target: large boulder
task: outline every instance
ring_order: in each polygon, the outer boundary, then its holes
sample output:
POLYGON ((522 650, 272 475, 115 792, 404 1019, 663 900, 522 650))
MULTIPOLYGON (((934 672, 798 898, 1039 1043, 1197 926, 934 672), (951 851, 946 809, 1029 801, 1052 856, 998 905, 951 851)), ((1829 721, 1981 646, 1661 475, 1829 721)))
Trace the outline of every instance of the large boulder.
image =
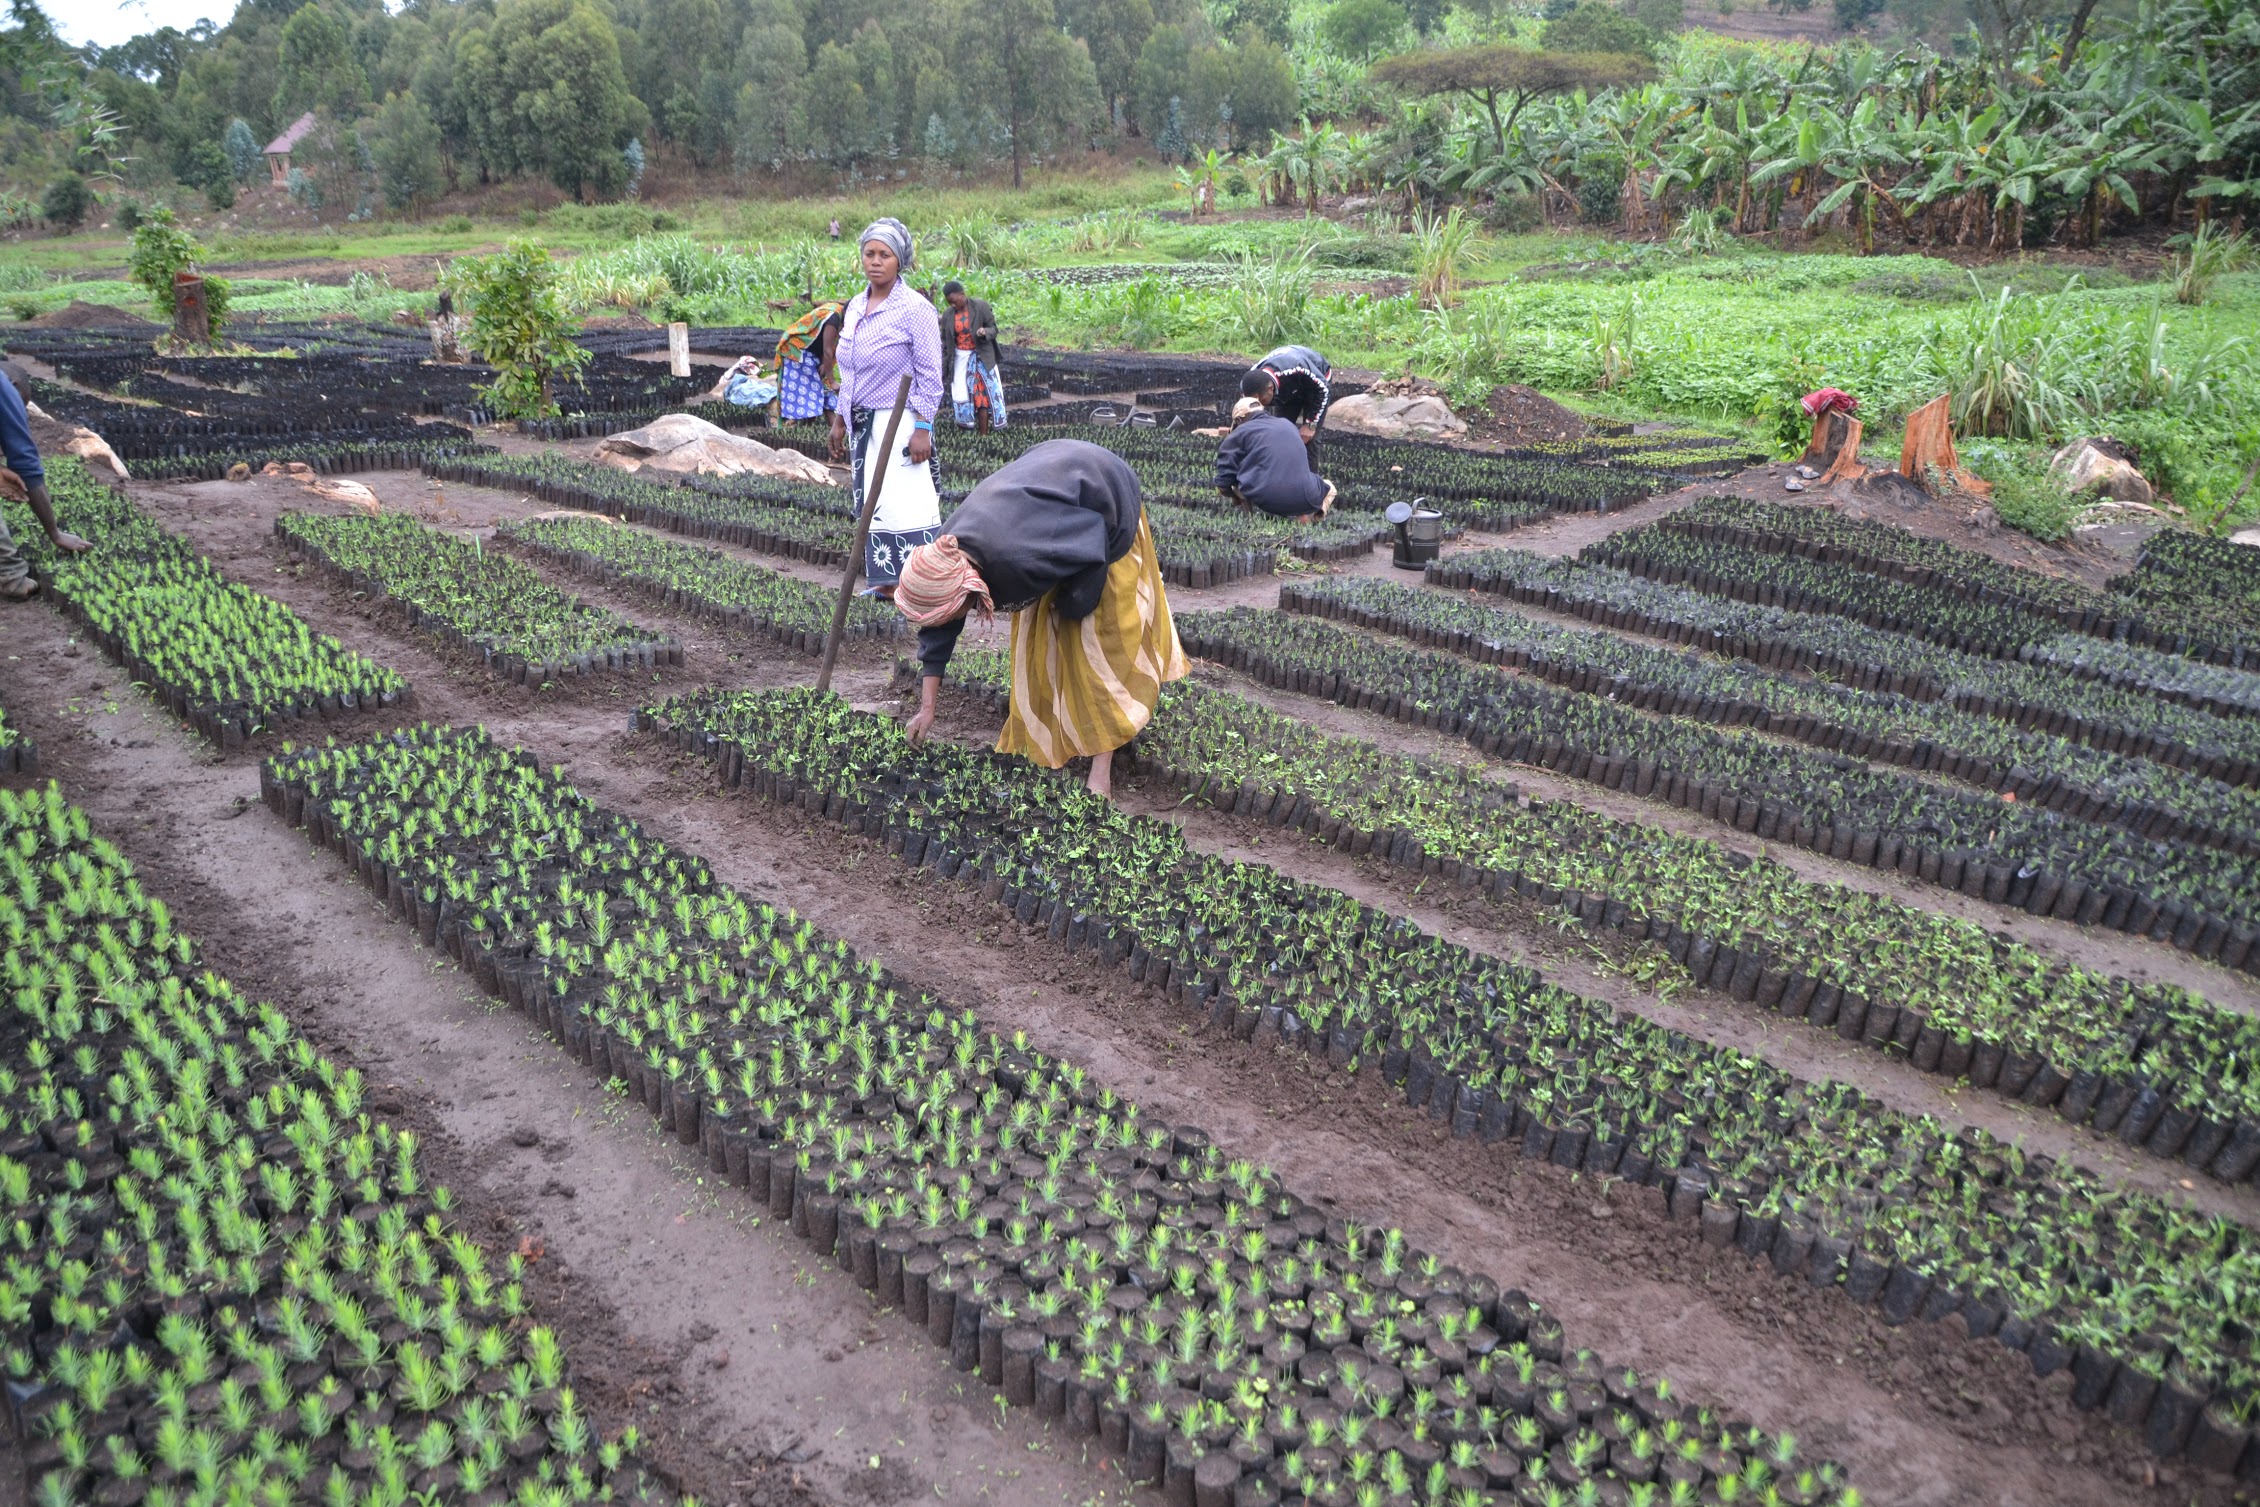
POLYGON ((1366 393, 1338 399, 1327 409, 1327 426, 1346 432, 1393 439, 1442 439, 1464 437, 1468 427, 1442 398, 1433 395, 1387 396, 1366 393))
POLYGON ((664 472, 733 475, 749 472, 824 485, 835 485, 832 473, 820 462, 797 451, 772 448, 691 415, 677 414, 663 416, 642 428, 609 437, 598 446, 598 461, 631 472, 647 469, 664 472))
POLYGON ((2050 471, 2071 494, 2091 493, 2102 498, 2148 505, 2156 499, 2153 488, 2131 461, 2131 453, 2120 443, 2105 436, 2079 439, 2059 450, 2051 460, 2050 471))

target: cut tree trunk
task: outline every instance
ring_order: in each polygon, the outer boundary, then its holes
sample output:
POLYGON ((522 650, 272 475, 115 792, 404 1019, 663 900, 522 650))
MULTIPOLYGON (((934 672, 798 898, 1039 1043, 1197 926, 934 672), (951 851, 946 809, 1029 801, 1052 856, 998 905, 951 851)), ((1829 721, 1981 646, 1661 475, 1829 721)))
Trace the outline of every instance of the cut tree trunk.
POLYGON ((174 281, 174 337, 177 342, 196 345, 209 345, 211 341, 210 313, 207 293, 203 277, 191 272, 178 272, 174 281))
POLYGON ((1989 495, 1991 485, 1961 469, 1953 441, 1949 395, 1942 395, 1908 416, 1899 470, 1900 474, 1929 490, 1935 475, 1941 484, 1981 496, 1989 495))
POLYGON ((1842 454, 1849 450, 1855 453, 1862 428, 1859 421, 1838 410, 1832 410, 1815 419, 1811 440, 1799 463, 1825 472, 1833 468, 1842 454))
POLYGON ((1824 486, 1840 480, 1857 480, 1868 473, 1858 458, 1858 451, 1864 427, 1861 421, 1832 411, 1826 418, 1843 420, 1844 429, 1841 444, 1816 484, 1824 486))

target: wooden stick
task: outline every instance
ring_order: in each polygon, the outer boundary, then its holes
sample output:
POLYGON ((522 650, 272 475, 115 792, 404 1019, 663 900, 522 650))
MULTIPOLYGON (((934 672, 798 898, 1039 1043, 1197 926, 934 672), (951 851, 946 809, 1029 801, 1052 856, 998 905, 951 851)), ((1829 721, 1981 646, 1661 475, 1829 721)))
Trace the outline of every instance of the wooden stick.
POLYGON ((865 494, 827 637, 816 687, 819 692, 828 691, 855 584, 862 567, 867 539, 879 498, 884 471, 891 462, 893 444, 910 392, 913 377, 907 372, 901 378, 895 405, 874 465, 873 452, 867 447, 865 453, 868 476, 865 494))

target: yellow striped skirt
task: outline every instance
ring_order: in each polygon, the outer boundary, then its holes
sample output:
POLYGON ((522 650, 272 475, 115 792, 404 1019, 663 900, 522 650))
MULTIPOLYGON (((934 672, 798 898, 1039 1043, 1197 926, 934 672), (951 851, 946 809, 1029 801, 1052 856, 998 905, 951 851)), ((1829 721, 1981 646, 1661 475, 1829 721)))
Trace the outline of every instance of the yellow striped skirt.
POLYGON ((1148 522, 1142 517, 1134 547, 1111 566, 1096 609, 1080 622, 1062 622, 1053 609, 1053 592, 1011 616, 1011 704, 996 751, 1023 756, 1050 769, 1118 748, 1130 741, 1149 719, 1163 685, 1189 674, 1189 665, 1175 631, 1148 522))

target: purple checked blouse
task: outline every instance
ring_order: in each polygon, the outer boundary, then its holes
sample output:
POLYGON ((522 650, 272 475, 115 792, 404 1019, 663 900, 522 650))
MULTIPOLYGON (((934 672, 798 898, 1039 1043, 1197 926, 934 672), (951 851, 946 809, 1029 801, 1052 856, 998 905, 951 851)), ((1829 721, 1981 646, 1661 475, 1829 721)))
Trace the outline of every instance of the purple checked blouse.
POLYGON ((931 422, 943 394, 942 355, 937 314, 930 300, 900 280, 876 310, 867 310, 868 289, 855 295, 846 308, 844 327, 837 349, 837 365, 840 375, 839 410, 850 416, 856 408, 878 409, 891 402, 905 370, 913 374, 909 406, 914 417, 931 422))

